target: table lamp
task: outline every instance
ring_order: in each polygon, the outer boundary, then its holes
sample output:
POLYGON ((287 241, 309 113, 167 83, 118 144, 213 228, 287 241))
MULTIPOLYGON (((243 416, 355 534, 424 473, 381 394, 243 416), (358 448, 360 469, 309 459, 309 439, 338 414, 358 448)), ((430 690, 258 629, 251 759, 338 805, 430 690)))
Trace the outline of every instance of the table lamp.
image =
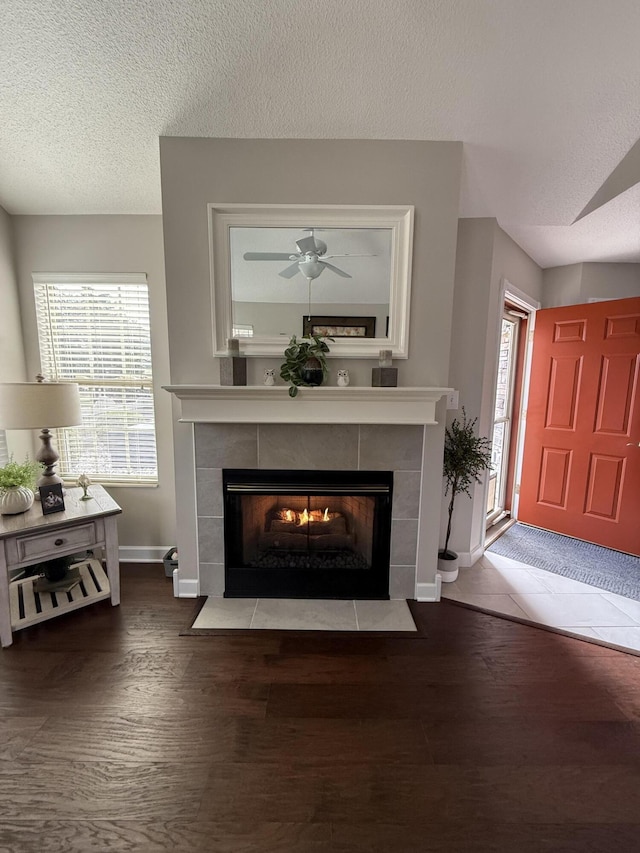
POLYGON ((35 382, 0 383, 0 428, 9 430, 18 429, 41 429, 40 438, 43 444, 35 458, 45 469, 36 484, 36 488, 54 484, 62 484, 62 480, 55 471, 55 465, 60 457, 53 445, 50 428, 74 426, 80 424, 82 419, 78 384, 67 382, 46 382, 40 374, 35 382))

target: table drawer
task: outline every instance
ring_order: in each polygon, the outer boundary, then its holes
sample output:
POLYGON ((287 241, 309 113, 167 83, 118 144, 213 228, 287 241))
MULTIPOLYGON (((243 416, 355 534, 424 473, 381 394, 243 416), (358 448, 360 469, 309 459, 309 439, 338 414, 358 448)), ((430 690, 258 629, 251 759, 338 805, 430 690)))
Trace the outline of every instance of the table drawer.
POLYGON ((16 537, 17 557, 18 563, 56 558, 56 553, 67 554, 93 546, 98 540, 95 523, 86 523, 35 535, 16 537))

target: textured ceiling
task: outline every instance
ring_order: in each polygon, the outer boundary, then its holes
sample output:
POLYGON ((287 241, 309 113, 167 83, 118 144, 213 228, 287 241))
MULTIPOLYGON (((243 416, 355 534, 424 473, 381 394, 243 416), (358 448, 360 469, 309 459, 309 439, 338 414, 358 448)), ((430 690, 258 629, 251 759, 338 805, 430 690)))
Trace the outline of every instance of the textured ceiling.
POLYGON ((11 213, 160 213, 158 143, 160 135, 240 137, 462 140, 465 144, 461 216, 493 216, 543 267, 585 260, 640 260, 640 157, 628 157, 623 180, 606 181, 640 138, 640 2, 634 0, 449 0, 203 0, 0 0, 0 203, 11 213))

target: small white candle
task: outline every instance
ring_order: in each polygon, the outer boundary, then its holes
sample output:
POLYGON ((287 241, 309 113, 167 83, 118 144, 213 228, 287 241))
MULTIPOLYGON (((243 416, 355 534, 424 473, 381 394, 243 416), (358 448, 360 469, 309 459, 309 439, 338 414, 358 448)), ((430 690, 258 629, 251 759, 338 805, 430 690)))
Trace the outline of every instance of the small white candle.
POLYGON ((227 349, 230 356, 238 356, 240 352, 239 347, 239 340, 236 338, 229 338, 227 341, 227 349))
POLYGON ((392 367, 392 350, 379 350, 379 367, 392 367))

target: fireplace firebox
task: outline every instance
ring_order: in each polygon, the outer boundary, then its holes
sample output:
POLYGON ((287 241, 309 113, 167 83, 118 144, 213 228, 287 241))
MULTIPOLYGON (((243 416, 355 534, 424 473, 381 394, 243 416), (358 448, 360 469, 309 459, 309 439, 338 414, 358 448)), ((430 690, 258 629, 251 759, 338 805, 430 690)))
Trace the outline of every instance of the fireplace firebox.
POLYGON ((392 471, 345 471, 223 469, 225 562, 225 597, 352 598, 388 599, 393 475, 392 471))

